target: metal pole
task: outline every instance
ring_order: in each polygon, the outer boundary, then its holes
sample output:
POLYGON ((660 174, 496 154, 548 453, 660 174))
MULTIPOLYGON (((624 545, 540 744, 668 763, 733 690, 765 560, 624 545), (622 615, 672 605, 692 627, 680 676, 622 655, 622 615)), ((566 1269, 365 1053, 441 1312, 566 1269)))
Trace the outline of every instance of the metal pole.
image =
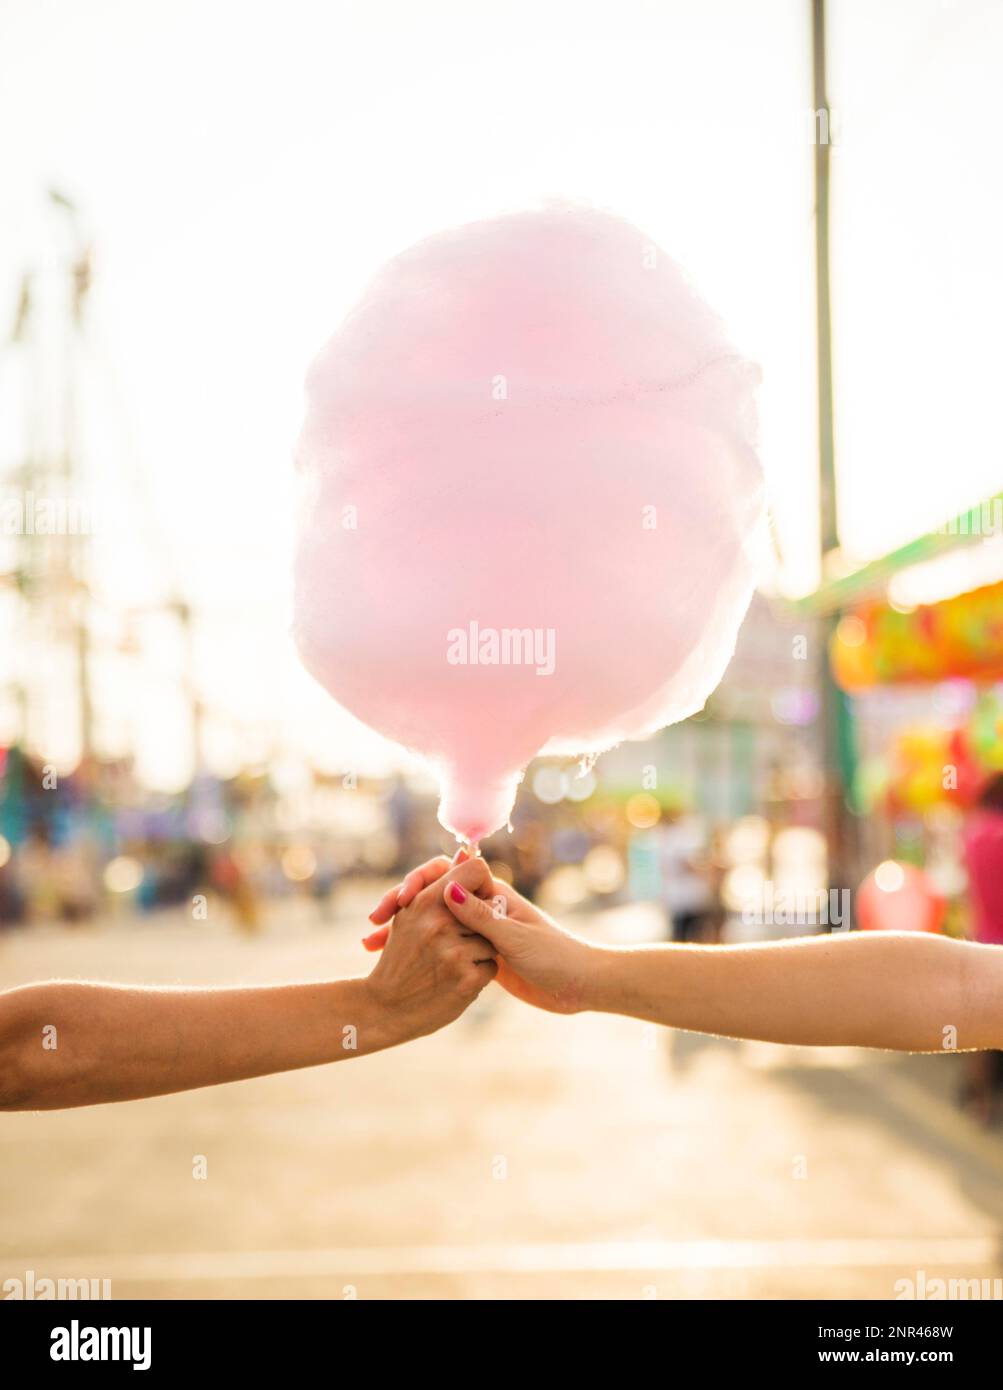
MULTIPOLYGON (((80 481, 77 471, 77 400, 78 354, 84 327, 85 305, 91 281, 90 249, 81 232, 78 213, 74 204, 57 190, 49 189, 50 201, 65 215, 71 238, 71 257, 68 267, 68 301, 65 319, 65 352, 63 382, 63 482, 70 500, 80 481)), ((90 594, 87 559, 88 543, 86 536, 72 535, 67 538, 67 576, 78 699, 80 750, 82 760, 88 759, 93 751, 94 714, 91 687, 91 643, 89 625, 90 594)))
MULTIPOLYGON (((835 476, 834 403, 832 359, 832 321, 830 267, 830 178, 832 118, 827 89, 825 0, 812 0, 812 55, 813 61, 816 302, 820 542, 822 560, 839 545, 835 476)), ((841 615, 837 612, 820 619, 818 669, 821 698, 821 735, 825 782, 824 815, 828 851, 830 887, 850 887, 852 830, 847 803, 847 778, 852 759, 852 733, 848 702, 833 680, 828 655, 830 640, 841 615)))
POLYGON ((820 540, 822 556, 839 545, 835 488, 835 454, 833 417, 832 338, 829 237, 831 118, 827 89, 825 0, 812 0, 812 19, 815 180, 815 239, 816 261, 818 432, 821 534, 820 540))

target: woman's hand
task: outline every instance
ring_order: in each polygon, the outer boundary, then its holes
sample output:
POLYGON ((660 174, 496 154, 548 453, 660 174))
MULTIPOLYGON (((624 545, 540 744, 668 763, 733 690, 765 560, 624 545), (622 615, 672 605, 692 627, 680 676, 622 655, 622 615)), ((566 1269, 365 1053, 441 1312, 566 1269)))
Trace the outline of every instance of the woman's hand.
MULTIPOLYGON (((465 849, 458 849, 451 860, 444 855, 438 855, 404 875, 400 882, 387 890, 370 914, 370 922, 376 927, 384 927, 401 908, 405 908, 417 898, 423 888, 428 888, 452 868, 471 858, 465 849)), ((368 951, 379 951, 386 942, 386 933, 375 931, 365 939, 368 951), (367 945, 378 936, 382 938, 378 945, 367 945)))
MULTIPOLYGON (((435 877, 430 885, 420 890, 407 906, 397 910, 382 956, 365 983, 380 1015, 392 1021, 402 1041, 432 1032, 457 1018, 497 972, 495 951, 490 941, 461 925, 447 909, 435 877)), ((487 873, 483 860, 473 860, 450 867, 447 880, 466 895, 474 895, 487 873)))
POLYGON ((408 906, 422 889, 429 886, 441 878, 449 869, 466 861, 470 857, 466 850, 459 848, 451 861, 444 855, 433 858, 409 872, 401 882, 387 891, 368 918, 378 928, 363 939, 363 944, 369 952, 382 950, 386 943, 389 932, 388 925, 399 910, 408 906))
POLYGON ((460 848, 451 863, 443 856, 425 862, 385 894, 369 918, 379 927, 362 941, 368 951, 383 950, 390 928, 382 924, 448 873, 472 899, 466 905, 446 896, 445 905, 462 922, 461 910, 492 928, 496 935, 483 931, 479 934, 496 943, 508 929, 505 952, 498 946, 497 982, 517 999, 552 1012, 571 1013, 590 1006, 585 991, 595 975, 599 951, 565 931, 509 885, 493 879, 482 857, 471 858, 460 848), (449 871, 464 862, 471 866, 462 877, 449 871), (481 916, 481 906, 487 902, 491 919, 481 916))
POLYGON ((467 882, 458 876, 438 890, 452 915, 469 930, 490 942, 498 954, 497 981, 515 997, 542 1009, 560 1013, 573 1013, 593 1006, 591 998, 601 952, 565 930, 507 884, 493 880, 485 865, 475 892, 467 891, 467 882))

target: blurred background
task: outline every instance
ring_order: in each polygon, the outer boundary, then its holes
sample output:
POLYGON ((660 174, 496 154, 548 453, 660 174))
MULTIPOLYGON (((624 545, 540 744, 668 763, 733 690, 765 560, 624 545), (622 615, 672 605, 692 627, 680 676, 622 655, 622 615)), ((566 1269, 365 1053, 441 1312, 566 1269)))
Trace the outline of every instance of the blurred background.
MULTIPOLYGON (((829 930, 915 928, 1003 943, 1003 472, 997 437, 1003 195, 997 174, 995 82, 1003 55, 1003 9, 987 0, 624 0, 619 4, 366 3, 0 0, 0 604, 0 985, 59 975, 154 982, 269 981, 365 972, 365 913, 407 867, 453 845, 437 823, 435 787, 422 765, 339 711, 299 668, 289 639, 292 448, 305 367, 380 262, 426 233, 555 195, 589 200, 633 220, 685 266, 763 372, 761 440, 773 511, 774 553, 725 680, 700 716, 582 766, 549 758, 529 768, 510 832, 483 843, 492 868, 573 927, 603 940, 729 942, 829 930)), ((117 1296, 180 1297, 891 1297, 898 1278, 1000 1276, 1003 1152, 996 1057, 903 1057, 768 1047, 663 1033, 630 1020, 538 1016, 492 988, 448 1033, 353 1065, 108 1109, 6 1118, 0 1126, 0 1276, 111 1277, 117 1296)))

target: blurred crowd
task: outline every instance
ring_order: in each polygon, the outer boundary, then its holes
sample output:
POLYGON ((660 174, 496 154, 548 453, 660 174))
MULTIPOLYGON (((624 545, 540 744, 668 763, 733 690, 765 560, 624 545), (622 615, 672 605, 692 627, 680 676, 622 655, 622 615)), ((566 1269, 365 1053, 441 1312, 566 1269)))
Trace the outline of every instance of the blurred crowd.
MULTIPOLYGON (((106 912, 145 914, 183 904, 197 914, 202 898, 225 901, 236 924, 251 931, 260 925, 265 903, 295 894, 311 898, 326 914, 340 885, 353 877, 388 877, 453 846, 437 821, 435 786, 419 778, 358 779, 300 769, 297 775, 261 768, 227 780, 205 775, 172 796, 139 787, 129 762, 87 760, 69 775, 60 776, 15 746, 0 752, 0 926, 49 922, 80 923, 106 912)), ((484 841, 481 847, 498 878, 562 911, 640 900, 656 901, 664 909, 666 934, 694 940, 718 940, 725 916, 721 891, 730 873, 754 852, 766 852, 770 834, 767 822, 747 817, 735 828, 712 825, 665 794, 627 792, 603 786, 595 776, 544 764, 531 776, 509 828, 484 841)))

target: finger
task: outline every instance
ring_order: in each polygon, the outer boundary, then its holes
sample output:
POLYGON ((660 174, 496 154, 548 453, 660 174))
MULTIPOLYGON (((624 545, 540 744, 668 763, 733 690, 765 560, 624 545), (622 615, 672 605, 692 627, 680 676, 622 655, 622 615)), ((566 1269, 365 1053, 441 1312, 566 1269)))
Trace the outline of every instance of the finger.
MULTIPOLYGON (((466 885, 462 891, 473 894, 489 891, 493 882, 487 864, 481 858, 471 858, 450 868, 444 879, 447 883, 455 881, 466 885)), ((441 907, 441 878, 422 890, 406 912, 402 908, 395 920, 395 930, 414 930, 425 918, 426 909, 441 907)))
POLYGON ((495 978, 498 972, 498 963, 494 959, 485 962, 476 964, 472 969, 472 976, 475 986, 476 993, 478 993, 495 978))
POLYGON ((397 894, 397 908, 407 907, 422 889, 431 885, 450 869, 452 862, 444 855, 430 860, 407 874, 397 894))
POLYGON ((403 883, 396 885, 385 893, 373 911, 369 915, 369 920, 376 925, 381 925, 389 921, 394 915, 397 909, 397 899, 403 883))
MULTIPOLYGON (((493 882, 485 861, 479 858, 473 859, 462 846, 455 854, 449 869, 450 880, 462 877, 471 891, 486 895, 492 891, 493 882), (472 868, 464 869, 462 875, 458 871, 469 862, 472 868)), ((365 949, 372 952, 381 950, 385 947, 388 937, 389 928, 380 924, 395 915, 396 911, 409 904, 393 902, 384 916, 380 911, 401 889, 391 889, 381 902, 380 906, 369 918, 381 928, 362 939, 365 949)), ((426 873, 439 861, 430 861, 419 870, 426 873)), ((435 881, 433 877, 427 886, 431 887, 435 881)))
POLYGON ((450 869, 446 881, 459 883, 467 892, 481 897, 490 896, 494 889, 494 882, 485 860, 478 856, 450 869))
POLYGON ((506 956, 517 946, 523 935, 523 926, 505 915, 506 902, 500 894, 488 900, 466 891, 463 885, 455 880, 446 885, 443 891, 443 898, 446 905, 463 927, 486 938, 501 955, 506 956))
POLYGON ((369 920, 378 926, 390 921, 400 907, 406 907, 420 889, 429 886, 439 878, 443 872, 452 865, 456 865, 470 857, 465 849, 460 847, 451 861, 447 861, 445 856, 438 856, 413 871, 403 880, 385 893, 373 911, 369 915, 369 920), (412 891, 413 884, 405 891, 405 887, 416 875, 421 875, 421 883, 412 891))

